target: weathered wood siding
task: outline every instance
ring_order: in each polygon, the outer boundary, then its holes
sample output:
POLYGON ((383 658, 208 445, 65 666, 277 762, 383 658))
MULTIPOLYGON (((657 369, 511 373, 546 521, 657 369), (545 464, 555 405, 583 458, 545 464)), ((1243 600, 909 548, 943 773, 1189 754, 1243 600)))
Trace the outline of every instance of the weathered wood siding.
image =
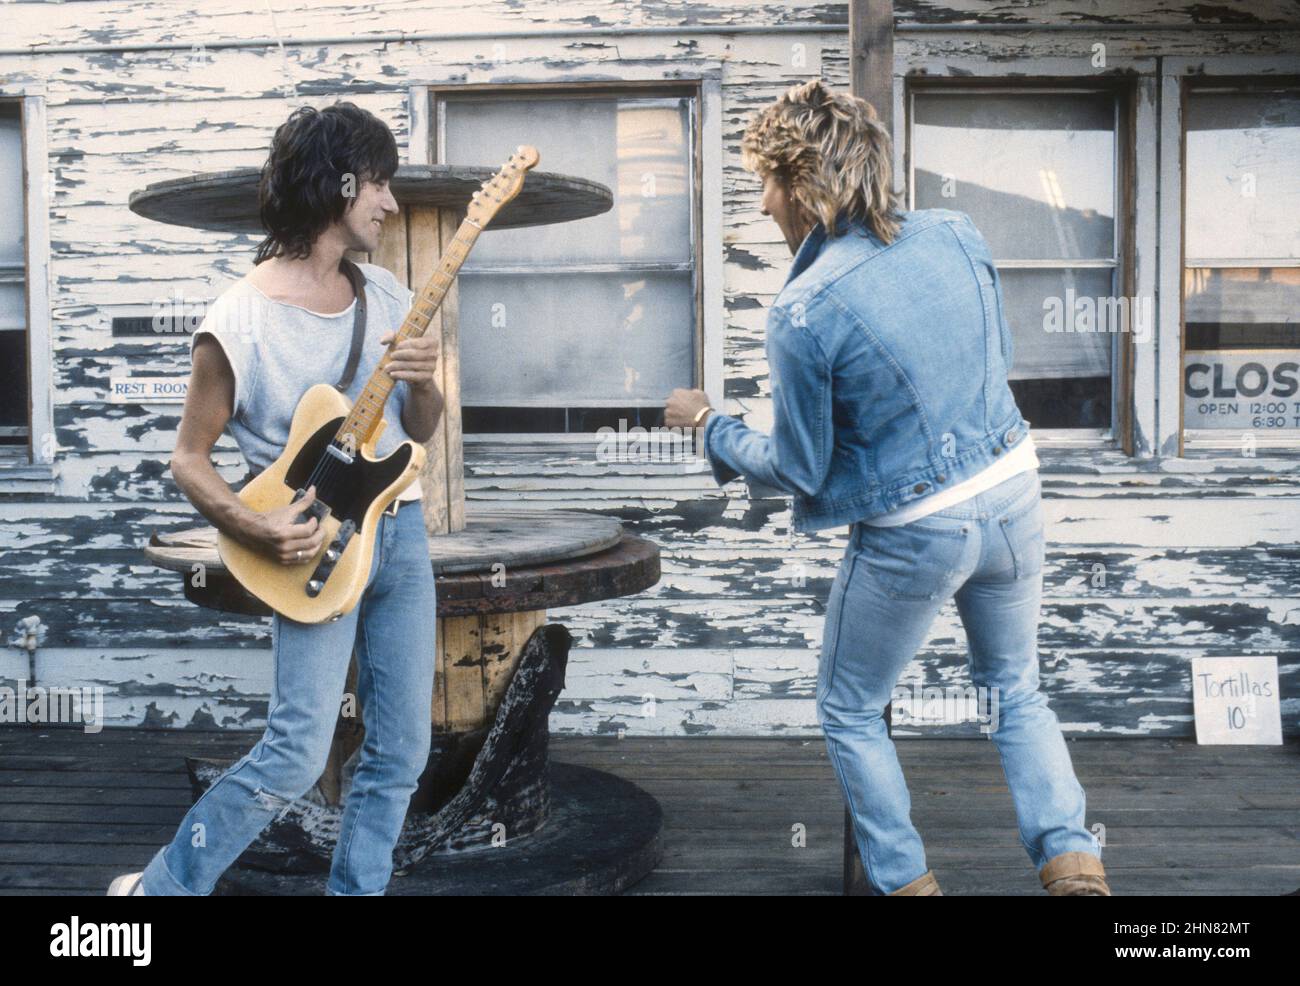
MULTIPOLYGON (((274 14, 253 0, 163 4, 10 4, 0 48, 0 87, 41 86, 47 99, 57 475, 52 486, 12 479, 0 504, 0 624, 7 638, 21 617, 39 616, 46 634, 37 652, 0 649, 0 680, 104 687, 110 723, 257 727, 264 719, 270 686, 269 623, 201 611, 185 602, 173 576, 147 565, 140 549, 151 533, 197 522, 168 473, 180 406, 108 403, 109 374, 130 368, 164 375, 188 373, 188 340, 113 339, 111 317, 152 313, 157 298, 207 302, 248 268, 255 240, 147 223, 126 209, 128 193, 156 180, 261 163, 271 132, 297 102, 350 98, 390 122, 406 155, 411 84, 721 76, 726 409, 765 429, 771 416, 762 322, 791 258, 773 222, 759 214, 757 182, 739 166, 738 142, 748 115, 795 82, 818 74, 847 87, 845 5, 808 2, 614 5, 594 0, 528 3, 406 0, 359 5, 329 0, 274 14), (462 38, 429 39, 446 25, 462 38)), ((490 439, 466 444, 467 496, 473 502, 589 510, 616 516, 663 547, 663 581, 641 596, 553 613, 577 634, 566 689, 551 720, 556 731, 664 734, 816 734, 813 691, 825 597, 845 543, 843 530, 792 537, 787 500, 748 499, 743 483, 717 490, 703 465, 607 466, 584 444, 524 447, 490 439)), ((1300 711, 1300 501, 1294 457, 1131 461, 1117 452, 1044 452, 1050 545, 1041 639, 1043 675, 1060 719, 1070 733, 1190 735, 1189 658, 1205 654, 1276 654, 1283 668, 1284 731, 1295 735, 1300 711)), ((970 21, 992 29, 903 30, 895 43, 898 64, 943 72, 948 59, 1000 59, 1007 51, 1076 58, 1099 36, 1127 56, 1296 50, 1296 5, 1287 1, 897 3, 899 21, 935 27, 970 21), (1016 31, 1017 26, 1065 24, 1080 30, 1016 31)), ((961 629, 950 606, 902 684, 965 684, 961 629)), ((231 483, 243 474, 237 448, 224 438, 215 460, 231 483)), ((923 730, 973 734, 967 726, 923 730)))

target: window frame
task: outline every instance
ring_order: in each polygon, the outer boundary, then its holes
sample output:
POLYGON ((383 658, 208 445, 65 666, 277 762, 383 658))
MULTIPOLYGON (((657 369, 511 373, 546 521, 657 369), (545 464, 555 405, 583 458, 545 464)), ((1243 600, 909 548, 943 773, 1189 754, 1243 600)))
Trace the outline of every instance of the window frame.
MULTIPOLYGON (((895 87, 895 166, 902 183, 900 193, 908 209, 914 208, 913 135, 915 120, 915 98, 918 93, 977 93, 1002 95, 1111 93, 1115 100, 1115 159, 1113 164, 1116 202, 1113 263, 1078 260, 1059 263, 1030 261, 997 262, 999 269, 1065 268, 1112 269, 1114 290, 1124 297, 1141 297, 1135 261, 1138 233, 1134 215, 1139 168, 1137 136, 1141 102, 1132 74, 1073 73, 1068 75, 1015 74, 1017 66, 998 63, 978 75, 940 76, 909 70, 895 87)), ((1137 406, 1135 376, 1137 349, 1131 332, 1115 333, 1111 349, 1111 424, 1109 428, 1033 428, 1035 442, 1042 448, 1122 449, 1127 455, 1135 455, 1135 426, 1137 406)))
POLYGON ((56 444, 54 439, 52 377, 53 362, 50 293, 49 198, 53 195, 48 170, 46 131, 46 96, 44 86, 36 84, 0 85, 0 101, 17 106, 21 139, 23 213, 25 242, 23 278, 27 344, 27 367, 29 394, 26 444, 0 445, 0 492, 32 491, 34 482, 48 490, 53 478, 56 444))
MULTIPOLYGON (((516 92, 532 94, 614 96, 654 93, 688 98, 693 143, 691 225, 694 248, 692 286, 695 321, 693 387, 704 389, 719 405, 724 401, 723 360, 725 317, 722 287, 722 189, 721 64, 672 75, 640 74, 619 79, 570 77, 497 83, 430 83, 410 86, 411 122, 411 163, 439 163, 445 143, 445 97, 470 93, 501 94, 516 92)), ((584 445, 599 441, 597 433, 525 432, 464 432, 464 444, 493 444, 501 446, 584 445)))
MULTIPOLYGON (((1289 89, 1300 94, 1300 58, 1288 59, 1277 74, 1268 74, 1268 69, 1277 67, 1277 58, 1254 59, 1250 56, 1225 56, 1206 60, 1169 59, 1165 65, 1167 92, 1176 86, 1177 162, 1177 198, 1179 225, 1177 268, 1178 361, 1177 366, 1177 416, 1178 456, 1185 456, 1188 451, 1222 453, 1232 450, 1241 455, 1241 432, 1236 429, 1190 429, 1184 427, 1186 395, 1182 380, 1187 350, 1185 276, 1187 265, 1185 226, 1187 211, 1187 113, 1191 96, 1197 91, 1244 93, 1289 89), (1243 74, 1243 69, 1256 68, 1255 74, 1243 74)), ((1280 435, 1255 437, 1255 446, 1264 449, 1300 452, 1300 428, 1282 429, 1280 435)), ((1196 267, 1277 267, 1300 268, 1300 258, 1233 258, 1237 260, 1252 259, 1255 263, 1229 263, 1217 258, 1212 263, 1198 263, 1196 267)))

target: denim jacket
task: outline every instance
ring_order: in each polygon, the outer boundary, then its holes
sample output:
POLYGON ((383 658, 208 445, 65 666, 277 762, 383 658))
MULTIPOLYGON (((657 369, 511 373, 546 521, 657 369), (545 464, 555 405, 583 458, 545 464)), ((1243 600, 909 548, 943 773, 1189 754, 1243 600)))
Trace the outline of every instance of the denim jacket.
POLYGON ((803 532, 871 518, 975 476, 1029 434, 1007 382, 1012 359, 1011 335, 1004 316, 999 277, 983 237, 965 213, 934 209, 903 213, 903 226, 892 244, 884 245, 857 219, 833 239, 819 222, 806 236, 767 318, 766 345, 773 403, 773 431, 769 438, 736 418, 712 413, 704 429, 704 445, 714 478, 721 486, 740 475, 793 494, 793 529, 803 532))

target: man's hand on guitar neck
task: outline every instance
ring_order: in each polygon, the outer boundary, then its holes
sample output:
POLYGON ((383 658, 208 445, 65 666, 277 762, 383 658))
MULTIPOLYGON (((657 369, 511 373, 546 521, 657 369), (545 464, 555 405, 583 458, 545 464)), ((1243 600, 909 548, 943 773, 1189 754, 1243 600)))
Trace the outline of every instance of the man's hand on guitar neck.
MULTIPOLYGON (((444 408, 444 400, 437 385, 438 373, 439 339, 427 333, 421 336, 402 340, 394 348, 384 371, 393 379, 408 381, 409 396, 402 414, 402 427, 413 440, 423 443, 428 441, 433 435, 444 408)), ((381 336, 380 343, 387 345, 397 334, 391 331, 381 336)))
MULTIPOLYGON (((419 336, 403 339, 394 346, 384 370, 393 379, 408 381, 412 389, 436 389, 439 352, 439 339, 430 333, 419 336)), ((381 336, 380 344, 387 346, 398 333, 390 331, 381 336)))

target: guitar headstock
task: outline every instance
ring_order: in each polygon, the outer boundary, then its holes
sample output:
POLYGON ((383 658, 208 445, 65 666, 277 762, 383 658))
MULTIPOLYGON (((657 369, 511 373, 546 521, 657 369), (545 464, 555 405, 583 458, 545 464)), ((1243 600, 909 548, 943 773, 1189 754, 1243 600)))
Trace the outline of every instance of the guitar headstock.
POLYGON ((526 173, 536 165, 540 158, 537 149, 528 145, 519 145, 512 156, 490 180, 482 184, 479 190, 475 192, 467 209, 467 218, 484 228, 502 207, 516 196, 522 188, 526 173))

